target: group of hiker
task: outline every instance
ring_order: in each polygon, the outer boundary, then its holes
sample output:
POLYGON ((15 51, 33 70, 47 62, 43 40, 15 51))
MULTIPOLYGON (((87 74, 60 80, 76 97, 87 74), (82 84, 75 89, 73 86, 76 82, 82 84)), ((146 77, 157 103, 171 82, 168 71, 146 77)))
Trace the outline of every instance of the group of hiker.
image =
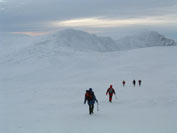
MULTIPOLYGON (((97 105, 98 105, 98 101, 95 95, 93 90, 91 89, 93 88, 89 88, 89 90, 86 90, 84 102, 85 105, 87 101, 88 105, 89 105, 89 113, 91 116, 94 112, 93 113, 94 109, 94 105, 96 101, 97 105)), ((111 84, 110 87, 107 89, 106 94, 107 96, 109 93, 109 100, 110 104, 112 102, 112 98, 114 94, 116 97, 116 93, 115 90, 111 84)), ((134 80, 132 82, 134 87, 136 85, 136 81, 134 80)), ((126 82, 124 80, 123 79, 122 83, 124 87, 126 82)), ((141 82, 143 81, 139 80, 138 79, 139 86, 141 86, 141 82)))
MULTIPOLYGON (((134 88, 136 85, 136 80, 134 80, 132 81, 134 88)), ((142 81, 140 80, 138 80, 139 87, 140 86, 141 86, 142 81)), ((126 83, 124 79, 122 82, 123 86, 124 87, 126 83)))
MULTIPOLYGON (((95 95, 93 90, 91 89, 93 88, 89 88, 89 90, 86 90, 84 104, 86 104, 86 101, 88 103, 89 107, 89 113, 90 115, 94 113, 93 111, 94 109, 94 105, 96 101, 98 105, 98 101, 95 95)), ((116 94, 114 89, 111 84, 110 87, 107 89, 106 94, 107 96, 109 93, 109 102, 112 102, 112 98, 113 94, 116 94)))

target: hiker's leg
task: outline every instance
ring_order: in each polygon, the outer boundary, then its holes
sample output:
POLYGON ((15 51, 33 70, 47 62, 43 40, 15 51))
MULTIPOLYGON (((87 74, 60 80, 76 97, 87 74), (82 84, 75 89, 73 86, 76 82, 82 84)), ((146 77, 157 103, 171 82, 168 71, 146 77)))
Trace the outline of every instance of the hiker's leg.
POLYGON ((92 112, 92 106, 93 105, 89 104, 89 112, 90 116, 92 112))

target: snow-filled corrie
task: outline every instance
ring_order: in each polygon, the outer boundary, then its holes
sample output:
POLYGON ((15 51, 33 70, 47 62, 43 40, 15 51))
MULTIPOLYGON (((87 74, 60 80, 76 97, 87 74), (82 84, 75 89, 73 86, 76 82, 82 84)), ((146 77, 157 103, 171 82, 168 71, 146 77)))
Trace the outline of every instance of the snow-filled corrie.
POLYGON ((177 63, 175 59, 177 55, 177 47, 161 47, 145 48, 127 51, 103 53, 90 51, 86 52, 66 48, 54 49, 50 46, 46 48, 40 45, 36 47, 31 46, 17 52, 13 52, 5 56, 1 56, 0 65, 0 132, 5 133, 91 133, 89 132, 98 133, 118 132, 123 133, 177 133, 177 121, 176 117, 177 107, 177 63), (94 115, 89 116, 88 109, 88 105, 84 105, 84 98, 85 90, 92 87, 99 102, 99 113, 95 105, 94 115), (110 84, 112 84, 116 92, 118 99, 113 98, 113 102, 109 103, 106 95, 106 91, 110 84), (142 87, 137 86, 133 87, 132 82, 133 79, 137 80, 142 79, 142 87), (125 87, 121 86, 124 79, 126 82, 125 87))

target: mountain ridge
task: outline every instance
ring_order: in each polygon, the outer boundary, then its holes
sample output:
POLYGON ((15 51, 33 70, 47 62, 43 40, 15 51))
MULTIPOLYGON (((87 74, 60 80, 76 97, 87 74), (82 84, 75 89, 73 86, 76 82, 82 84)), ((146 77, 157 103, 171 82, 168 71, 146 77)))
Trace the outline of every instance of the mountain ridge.
POLYGON ((8 53, 8 51, 13 52, 13 47, 17 52, 20 48, 23 49, 27 47, 39 47, 39 45, 47 50, 47 48, 53 49, 54 51, 57 49, 61 49, 61 47, 71 48, 72 49, 82 51, 89 51, 104 52, 108 52, 124 50, 129 50, 139 48, 141 48, 159 46, 175 46, 177 45, 175 41, 171 39, 169 39, 162 35, 157 32, 152 31, 148 32, 140 33, 136 35, 132 36, 127 36, 118 40, 114 40, 110 37, 102 37, 98 36, 95 34, 90 34, 90 33, 78 30, 70 29, 65 29, 67 30, 58 31, 54 33, 51 34, 34 37, 24 36, 17 35, 16 37, 12 36, 12 33, 8 38, 8 34, 3 40, 3 36, 1 37, 0 44, 1 50, 0 52, 4 54, 8 53), (9 46, 11 50, 7 50, 9 49, 9 46))

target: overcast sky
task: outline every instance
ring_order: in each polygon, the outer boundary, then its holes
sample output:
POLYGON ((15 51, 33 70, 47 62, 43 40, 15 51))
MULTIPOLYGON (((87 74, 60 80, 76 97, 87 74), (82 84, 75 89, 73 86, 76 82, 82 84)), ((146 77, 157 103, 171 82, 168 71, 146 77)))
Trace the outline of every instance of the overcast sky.
POLYGON ((105 35, 117 37, 125 34, 137 32, 135 31, 139 30, 152 30, 157 31, 169 37, 176 39, 177 37, 177 0, 35 0, 0 0, 0 32, 22 32, 31 34, 35 35, 41 33, 51 32, 68 28, 78 29, 102 35, 105 35))

